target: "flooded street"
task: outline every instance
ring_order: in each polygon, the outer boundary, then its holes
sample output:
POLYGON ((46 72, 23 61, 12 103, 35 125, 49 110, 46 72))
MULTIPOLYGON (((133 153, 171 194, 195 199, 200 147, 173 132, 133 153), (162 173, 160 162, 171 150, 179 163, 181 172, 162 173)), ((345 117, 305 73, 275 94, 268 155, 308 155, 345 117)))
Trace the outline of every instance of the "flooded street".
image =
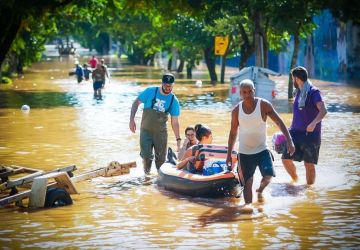
MULTIPOLYGON (((75 184, 80 195, 72 195, 74 205, 53 209, 43 209, 31 211, 13 206, 0 209, 0 249, 42 248, 75 249, 146 249, 150 248, 181 249, 360 249, 360 88, 340 83, 313 81, 321 90, 329 112, 323 123, 322 144, 315 185, 311 188, 305 188, 305 170, 302 164, 296 162, 300 181, 295 185, 290 185, 290 178, 281 164, 280 155, 274 154, 276 177, 264 192, 264 202, 255 201, 253 214, 244 214, 240 209, 244 199, 204 199, 181 196, 157 187, 154 167, 151 182, 145 182, 139 152, 139 130, 133 135, 128 127, 131 106, 138 93, 148 86, 160 83, 162 70, 143 66, 132 66, 111 58, 105 59, 111 74, 111 82, 106 85, 103 94, 103 100, 95 100, 93 96, 92 83, 77 84, 75 78, 67 76, 74 66, 74 58, 52 58, 36 64, 22 77, 15 79, 12 86, 0 85, 0 165, 16 165, 49 170, 74 164, 78 167, 75 175, 97 167, 103 167, 112 161, 126 162, 137 161, 137 167, 128 175, 106 178, 101 177, 75 184), (29 114, 19 110, 24 103, 31 107, 29 114)), ((214 144, 226 144, 230 127, 230 116, 231 104, 228 98, 228 84, 213 87, 204 83, 202 88, 195 87, 195 80, 201 79, 208 83, 206 70, 201 69, 194 72, 194 80, 178 77, 174 89, 182 106, 180 121, 182 137, 185 127, 191 124, 205 123, 213 129, 214 144)), ((276 77, 278 95, 273 104, 288 126, 292 117, 291 106, 286 99, 287 93, 286 77, 276 77)), ((272 134, 278 130, 272 123, 268 123, 268 143, 270 147, 272 134)), ((175 149, 176 141, 170 128, 169 145, 175 149)), ((257 169, 254 182, 254 191, 258 185, 261 176, 257 169)), ((135 119, 140 127, 142 105, 135 119)), ((226 79, 232 74, 229 70, 226 79)), ((82 63, 89 60, 81 58, 82 63)))

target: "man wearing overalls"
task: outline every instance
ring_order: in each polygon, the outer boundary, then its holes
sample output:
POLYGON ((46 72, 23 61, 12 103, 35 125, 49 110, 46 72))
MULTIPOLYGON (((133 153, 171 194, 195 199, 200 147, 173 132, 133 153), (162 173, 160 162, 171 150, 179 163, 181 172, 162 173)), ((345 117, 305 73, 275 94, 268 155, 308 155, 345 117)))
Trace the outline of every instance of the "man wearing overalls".
POLYGON ((167 126, 168 116, 170 113, 171 119, 171 124, 177 143, 177 150, 179 150, 181 141, 179 130, 179 123, 178 118, 180 114, 180 107, 178 99, 172 92, 173 86, 175 79, 173 75, 169 73, 165 73, 162 78, 162 87, 150 87, 144 90, 137 98, 132 105, 129 126, 130 129, 134 134, 136 130, 135 115, 140 104, 144 102, 144 107, 141 124, 140 135, 140 154, 143 160, 144 170, 145 174, 150 174, 151 166, 154 157, 153 148, 155 152, 155 163, 157 170, 165 162, 167 147, 167 137, 168 139, 167 126))

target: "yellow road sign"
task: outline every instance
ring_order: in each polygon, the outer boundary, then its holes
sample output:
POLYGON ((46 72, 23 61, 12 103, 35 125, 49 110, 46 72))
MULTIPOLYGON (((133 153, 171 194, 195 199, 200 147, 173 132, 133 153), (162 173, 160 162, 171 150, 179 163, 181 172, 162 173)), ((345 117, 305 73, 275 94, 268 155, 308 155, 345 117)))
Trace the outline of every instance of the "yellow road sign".
POLYGON ((215 36, 215 55, 224 55, 227 49, 229 42, 229 37, 227 36, 215 36))

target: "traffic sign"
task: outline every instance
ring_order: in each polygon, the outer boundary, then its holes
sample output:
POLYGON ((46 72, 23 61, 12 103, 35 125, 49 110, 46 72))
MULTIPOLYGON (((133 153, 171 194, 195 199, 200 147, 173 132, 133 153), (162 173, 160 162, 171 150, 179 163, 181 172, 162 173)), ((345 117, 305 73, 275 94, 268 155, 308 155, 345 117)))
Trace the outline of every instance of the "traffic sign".
POLYGON ((215 36, 215 55, 224 55, 228 47, 229 41, 229 37, 227 36, 215 36))

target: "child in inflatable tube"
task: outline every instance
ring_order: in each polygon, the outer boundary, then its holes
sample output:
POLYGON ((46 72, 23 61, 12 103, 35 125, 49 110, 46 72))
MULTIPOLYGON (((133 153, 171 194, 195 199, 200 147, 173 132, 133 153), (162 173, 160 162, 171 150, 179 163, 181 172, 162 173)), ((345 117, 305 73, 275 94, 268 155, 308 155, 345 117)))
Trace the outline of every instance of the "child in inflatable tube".
MULTIPOLYGON (((192 173, 208 175, 213 174, 220 172, 225 169, 225 162, 227 151, 227 147, 218 145, 211 145, 213 139, 211 129, 205 125, 197 124, 195 127, 196 137, 200 144, 194 145, 187 150, 181 160, 176 166, 177 169, 184 169, 192 173), (221 160, 225 161, 222 165, 221 160), (212 167, 212 169, 209 168, 212 167)), ((237 153, 234 151, 234 164, 236 161, 236 157, 237 153)))

